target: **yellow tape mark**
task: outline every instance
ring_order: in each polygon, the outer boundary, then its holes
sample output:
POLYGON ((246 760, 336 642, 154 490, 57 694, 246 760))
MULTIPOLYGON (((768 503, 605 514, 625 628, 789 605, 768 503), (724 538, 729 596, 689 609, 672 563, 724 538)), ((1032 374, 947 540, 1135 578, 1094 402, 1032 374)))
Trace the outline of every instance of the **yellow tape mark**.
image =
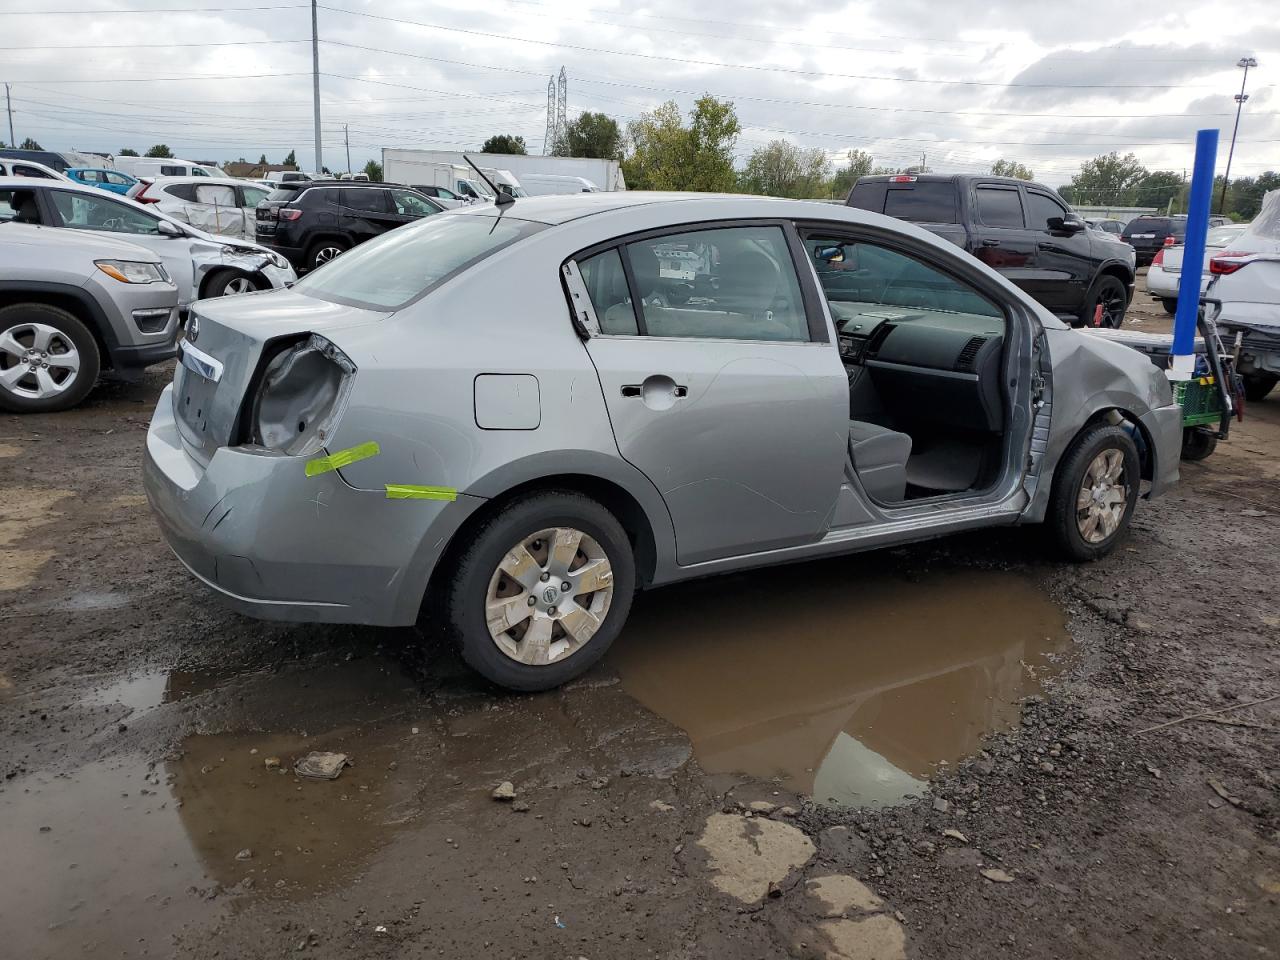
POLYGON ((420 499, 456 502, 457 496, 456 488, 399 484, 385 484, 386 499, 420 499))
POLYGON ((353 463, 373 457, 380 453, 380 448, 376 442, 371 441, 326 456, 313 459, 306 462, 305 471, 307 477, 312 477, 344 467, 353 463))

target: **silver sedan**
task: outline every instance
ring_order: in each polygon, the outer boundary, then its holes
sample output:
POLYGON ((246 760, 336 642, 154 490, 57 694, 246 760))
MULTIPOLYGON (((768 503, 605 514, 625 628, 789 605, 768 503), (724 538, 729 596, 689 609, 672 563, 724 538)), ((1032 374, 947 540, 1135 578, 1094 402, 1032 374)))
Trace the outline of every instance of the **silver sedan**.
POLYGON ((147 437, 145 486, 165 537, 192 574, 237 609, 262 618, 396 625, 427 619, 451 633, 469 664, 500 685, 528 691, 560 685, 598 660, 623 629, 635 590, 715 573, 841 554, 981 527, 1045 522, 1065 554, 1081 561, 1103 556, 1123 537, 1139 496, 1160 494, 1177 480, 1182 417, 1165 376, 1137 351, 1072 331, 994 271, 922 229, 852 208, 759 198, 627 192, 540 198, 464 209, 393 231, 316 270, 286 291, 197 304, 174 382, 160 399, 147 437))

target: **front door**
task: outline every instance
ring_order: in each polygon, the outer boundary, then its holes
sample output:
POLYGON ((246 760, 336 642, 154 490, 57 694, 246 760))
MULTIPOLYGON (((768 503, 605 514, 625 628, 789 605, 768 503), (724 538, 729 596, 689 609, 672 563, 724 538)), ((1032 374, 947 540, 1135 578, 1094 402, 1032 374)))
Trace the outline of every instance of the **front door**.
POLYGON ((597 370, 621 455, 649 477, 666 501, 676 532, 678 562, 683 565, 814 541, 826 533, 842 479, 848 444, 847 380, 819 309, 806 308, 786 227, 774 223, 708 228, 647 237, 586 256, 577 264, 601 331, 586 343, 597 370))
POLYGON ((1065 206, 1047 193, 1028 188, 1026 194, 1028 220, 1037 237, 1035 280, 1028 290, 1036 299, 1058 314, 1077 314, 1085 300, 1094 267, 1089 235, 1086 229, 1070 230, 1061 226, 1069 214, 1065 206))
POLYGON ((342 207, 342 223, 353 244, 358 244, 379 235, 400 224, 400 219, 392 214, 386 189, 366 188, 341 188, 335 192, 342 207))

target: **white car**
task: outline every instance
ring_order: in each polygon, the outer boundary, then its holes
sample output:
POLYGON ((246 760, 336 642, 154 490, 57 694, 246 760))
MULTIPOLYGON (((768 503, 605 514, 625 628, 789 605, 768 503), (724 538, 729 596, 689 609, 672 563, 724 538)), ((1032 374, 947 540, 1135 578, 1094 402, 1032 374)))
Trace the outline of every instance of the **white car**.
MULTIPOLYGON (((1157 252, 1148 270, 1146 278, 1147 291, 1154 298, 1159 299, 1168 314, 1173 315, 1176 310, 1184 247, 1182 243, 1164 247, 1157 252)), ((1233 241, 1245 232, 1247 225, 1233 224, 1228 226, 1210 227, 1206 239, 1206 254, 1199 292, 1204 292, 1211 278, 1209 261, 1216 252, 1227 249, 1233 241)))
POLYGON ((1280 189, 1265 194, 1259 215, 1232 242, 1229 249, 1216 251, 1209 262, 1213 280, 1205 294, 1221 302, 1217 324, 1229 349, 1239 334, 1241 341, 1237 370, 1243 377, 1246 399, 1255 402, 1262 401, 1280 381, 1280 189))
POLYGON ((256 206, 270 194, 270 189, 256 182, 229 179, 216 181, 203 177, 167 177, 140 184, 131 189, 127 195, 140 204, 151 205, 171 218, 191 225, 207 233, 253 241, 255 236, 256 206))
POLYGON ((0 177, 22 177, 70 182, 70 178, 43 164, 31 161, 6 157, 0 154, 0 177))
POLYGON ((197 299, 286 287, 297 279, 294 270, 283 257, 255 243, 213 235, 123 197, 73 183, 21 178, 0 179, 0 218, 49 227, 114 233, 157 254, 179 290, 179 308, 184 311, 197 299))

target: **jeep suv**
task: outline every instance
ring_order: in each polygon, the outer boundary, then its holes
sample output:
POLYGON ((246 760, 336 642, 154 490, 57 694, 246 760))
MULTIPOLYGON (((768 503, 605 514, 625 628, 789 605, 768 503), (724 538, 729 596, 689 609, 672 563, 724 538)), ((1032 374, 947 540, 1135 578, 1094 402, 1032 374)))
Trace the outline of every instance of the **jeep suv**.
POLYGON ((404 185, 348 181, 326 180, 282 183, 256 207, 256 240, 283 256, 299 270, 314 269, 354 246, 399 226, 444 211, 439 203, 404 185))

